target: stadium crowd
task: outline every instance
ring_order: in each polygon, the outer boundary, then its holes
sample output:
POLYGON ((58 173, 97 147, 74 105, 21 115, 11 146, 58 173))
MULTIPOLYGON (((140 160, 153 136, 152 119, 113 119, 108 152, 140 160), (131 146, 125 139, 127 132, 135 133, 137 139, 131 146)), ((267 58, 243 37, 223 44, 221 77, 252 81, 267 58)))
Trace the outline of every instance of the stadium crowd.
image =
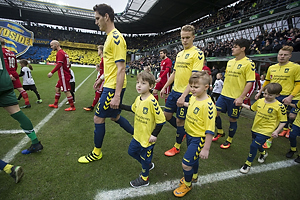
MULTIPOLYGON (((216 11, 212 10, 210 14, 202 19, 201 19, 191 24, 195 26, 197 34, 205 30, 213 28, 220 25, 238 20, 243 17, 250 16, 257 12, 257 13, 294 2, 294 0, 279 1, 273 0, 252 0, 250 1, 241 1, 233 6, 216 11)), ((251 46, 251 54, 277 52, 283 44, 289 45, 294 47, 294 51, 300 51, 300 36, 298 28, 289 30, 285 29, 272 29, 272 31, 266 30, 255 38, 249 40, 254 43, 251 46)), ((105 40, 106 36, 95 33, 94 34, 81 32, 80 30, 76 30, 71 27, 63 29, 56 28, 52 28, 48 26, 42 26, 35 24, 37 25, 27 26, 25 27, 34 32, 36 38, 48 39, 51 40, 55 38, 60 41, 66 41, 82 43, 97 44, 103 44, 105 40)), ((125 41, 126 39, 128 49, 136 49, 140 50, 180 41, 180 30, 175 31, 163 34, 143 35, 125 35, 125 41)), ((200 49, 206 52, 206 56, 227 56, 231 54, 231 49, 233 40, 228 40, 224 41, 221 41, 210 43, 200 49)))

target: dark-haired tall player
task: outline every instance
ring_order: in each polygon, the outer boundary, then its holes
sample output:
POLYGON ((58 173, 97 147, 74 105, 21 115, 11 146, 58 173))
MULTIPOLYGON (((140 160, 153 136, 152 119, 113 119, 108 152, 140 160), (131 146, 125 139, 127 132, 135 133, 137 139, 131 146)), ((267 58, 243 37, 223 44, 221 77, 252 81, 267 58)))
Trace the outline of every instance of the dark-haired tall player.
POLYGON ((20 93, 25 101, 25 105, 20 108, 31 108, 27 92, 24 90, 20 81, 19 76, 17 72, 17 68, 18 66, 16 57, 14 53, 6 48, 5 47, 5 40, 2 38, 0 38, 4 60, 7 71, 8 72, 14 87, 14 89, 17 89, 20 93))
POLYGON ((61 95, 61 90, 65 93, 69 102, 70 106, 70 107, 65 109, 65 111, 75 111, 76 109, 74 105, 73 98, 73 97, 70 91, 71 90, 71 86, 70 82, 71 76, 69 68, 70 67, 69 58, 68 54, 62 50, 58 41, 53 39, 50 43, 51 48, 55 51, 57 51, 56 58, 56 65, 54 69, 50 72, 49 71, 48 76, 50 79, 57 70, 59 79, 55 87, 55 92, 56 92, 55 96, 55 100, 54 104, 49 104, 49 107, 54 108, 58 108, 58 102, 61 95))
POLYGON ((225 136, 222 126, 222 122, 220 116, 221 111, 228 114, 230 123, 229 130, 229 136, 225 142, 219 146, 223 149, 226 149, 230 147, 233 138, 236 132, 237 128, 237 120, 239 117, 241 110, 243 101, 247 93, 250 89, 255 81, 255 66, 254 62, 245 56, 250 44, 249 40, 243 39, 239 39, 233 42, 232 55, 236 57, 228 61, 226 69, 224 85, 223 86, 222 92, 216 103, 217 110, 216 125, 218 130, 218 134, 213 138, 213 141, 217 141, 221 137, 225 136))
MULTIPOLYGON (((160 91, 166 83, 170 76, 172 66, 172 62, 170 58, 167 57, 167 51, 166 49, 162 49, 159 51, 160 55, 161 60, 162 58, 161 65, 160 74, 158 78, 157 78, 155 82, 156 82, 155 88, 153 90, 153 95, 156 99, 158 102, 158 91, 160 91)), ((170 93, 171 85, 165 89, 164 94, 166 95, 165 99, 165 103, 167 99, 167 95, 170 93)))
MULTIPOLYGON (((121 33, 115 28, 114 21, 114 10, 109 6, 105 4, 94 5, 93 9, 95 13, 95 24, 98 25, 100 30, 106 32, 107 36, 104 46, 103 54, 104 68, 104 73, 105 81, 102 94, 94 116, 94 123, 95 127, 94 134, 94 149, 88 154, 79 158, 78 163, 87 163, 102 159, 102 145, 106 131, 105 130, 105 122, 106 118, 110 118, 121 126, 125 130, 133 136, 134 129, 127 120, 120 115, 121 111, 119 106, 122 102, 123 97, 126 87, 127 82, 125 74, 126 49, 127 49, 125 40, 121 33)), ((94 83, 94 87, 101 83, 101 78, 94 83)))

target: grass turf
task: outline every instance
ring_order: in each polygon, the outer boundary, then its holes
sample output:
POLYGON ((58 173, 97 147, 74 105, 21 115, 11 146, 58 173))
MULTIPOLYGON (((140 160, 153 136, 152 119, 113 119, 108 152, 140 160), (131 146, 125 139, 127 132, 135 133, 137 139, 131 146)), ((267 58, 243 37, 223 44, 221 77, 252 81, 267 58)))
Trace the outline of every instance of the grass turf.
MULTIPOLYGON (((130 187, 129 182, 137 177, 141 169, 141 165, 127 154, 128 146, 131 140, 131 136, 116 124, 108 119, 106 121, 106 133, 103 145, 103 159, 87 164, 78 164, 77 159, 81 156, 87 154, 93 149, 93 133, 94 129, 93 112, 83 111, 83 107, 90 106, 94 97, 92 86, 96 76, 96 71, 76 92, 76 112, 66 112, 61 108, 36 134, 44 146, 44 150, 40 153, 29 155, 22 155, 20 151, 11 163, 24 167, 25 174, 20 183, 15 184, 11 177, 4 173, 0 173, 0 189, 1 199, 93 199, 99 190, 111 190, 130 187)), ((185 199, 299 199, 300 178, 299 165, 291 167, 237 178, 196 187, 183 198, 185 199)), ((242 116, 238 121, 238 129, 231 147, 225 150, 219 148, 220 144, 225 141, 225 137, 212 144, 208 160, 200 160, 199 175, 203 175, 230 170, 238 169, 243 165, 248 154, 251 141, 251 134, 252 118, 242 116)), ((150 184, 182 178, 181 160, 187 147, 184 141, 180 154, 173 157, 165 157, 163 153, 174 145, 176 130, 167 122, 159 135, 154 151, 153 162, 155 162, 155 169, 150 172, 150 184)), ((34 92, 28 91, 32 108, 23 110, 35 126, 53 110, 47 106, 54 102, 54 89, 57 79, 56 73, 51 79, 47 78, 47 74, 54 66, 33 65, 34 69, 32 74, 39 92, 43 100, 43 104, 35 104, 36 98, 34 92)), ((270 151, 266 163, 270 163, 286 159, 285 154, 289 148, 289 141, 285 138, 274 139, 274 143, 270 151)), ((10 150, 24 137, 24 133, 10 135, 0 134, 0 153, 1 159, 10 150)), ((135 88, 136 78, 127 75, 128 84, 123 101, 124 104, 132 104, 137 95, 135 88)), ((12 119, 4 109, 0 109, 1 119, 0 130, 20 129, 18 122, 12 119)), ((80 68, 74 67, 73 70, 75 74, 77 87, 94 70, 90 68, 80 68)), ((175 199, 171 191, 140 197, 134 199, 175 199)), ((123 110, 122 114, 132 125, 134 115, 123 110)), ((228 119, 226 115, 222 115, 224 132, 228 133, 228 119)), ((255 158, 253 166, 260 165, 255 158)), ((160 105, 164 105, 164 101, 160 99, 160 105)), ((62 94, 60 101, 66 96, 62 94)), ((25 104, 22 99, 20 105, 25 104)), ((62 108, 68 108, 66 104, 62 108)))

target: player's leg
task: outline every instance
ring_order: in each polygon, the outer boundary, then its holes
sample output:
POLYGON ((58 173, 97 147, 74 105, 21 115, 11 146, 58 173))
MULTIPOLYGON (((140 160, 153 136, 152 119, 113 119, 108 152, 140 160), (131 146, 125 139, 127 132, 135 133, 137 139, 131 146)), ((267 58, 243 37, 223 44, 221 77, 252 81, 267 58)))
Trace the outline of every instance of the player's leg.
POLYGON ((149 186, 149 172, 153 155, 154 144, 146 148, 142 147, 136 140, 135 143, 137 143, 133 146, 136 146, 136 151, 135 156, 139 156, 140 157, 139 159, 142 166, 142 171, 138 178, 137 178, 129 183, 133 187, 149 186), (138 145, 139 147, 139 149, 137 149, 138 145))
POLYGON ((75 82, 70 82, 71 89, 70 92, 73 98, 73 102, 75 103, 75 82))
MULTIPOLYGON (((169 150, 165 152, 165 155, 168 156, 173 156, 179 153, 180 151, 180 147, 186 133, 184 127, 185 120, 185 116, 187 111, 187 108, 185 107, 179 107, 175 106, 177 107, 176 114, 176 122, 177 128, 176 141, 173 147, 169 150)), ((176 106, 177 99, 181 96, 181 93, 177 93, 179 94, 176 94, 176 98, 174 98, 174 102, 176 106)), ((185 102, 188 102, 190 97, 190 95, 187 95, 186 99, 185 97, 185 102)), ((169 106, 169 101, 167 105, 166 103, 165 111, 169 106)))
POLYGON ((91 106, 89 107, 84 107, 83 109, 87 111, 93 111, 94 109, 94 108, 98 102, 102 93, 102 90, 98 90, 94 92, 96 93, 95 94, 93 102, 91 106))
POLYGON ((224 143, 220 145, 220 148, 225 149, 229 148, 231 146, 233 138, 236 132, 237 128, 237 120, 239 117, 241 110, 242 107, 240 106, 235 106, 234 102, 233 104, 234 99, 228 99, 227 102, 228 111, 227 111, 229 118, 230 125, 229 128, 229 135, 227 139, 224 143))
POLYGON ((62 91, 65 93, 69 103, 70 107, 65 109, 65 111, 75 111, 76 109, 74 104, 74 100, 72 95, 70 91, 72 90, 71 85, 69 81, 69 80, 62 79, 61 82, 62 80, 62 91))
POLYGON ((2 170, 8 174, 13 178, 14 178, 15 182, 18 183, 21 179, 23 175, 24 175, 23 170, 21 166, 14 166, 5 162, 2 160, 0 160, 0 170, 2 170))
POLYGON ((297 136, 300 136, 300 127, 299 127, 294 124, 293 123, 291 130, 289 138, 290 144, 290 151, 286 153, 286 157, 288 158, 292 158, 293 156, 297 151, 297 136))
POLYGON ((165 105, 164 114, 166 118, 166 122, 167 120, 173 127, 177 128, 176 119, 177 118, 173 116, 173 113, 177 110, 177 106, 176 104, 177 100, 179 97, 177 98, 178 94, 177 96, 176 92, 172 91, 169 96, 168 95, 167 101, 165 105))
MULTIPOLYGON (((31 140, 32 144, 31 145, 28 149, 22 151, 22 154, 28 154, 40 151, 44 148, 43 147, 37 137, 32 124, 28 117, 22 112, 17 104, 13 105, 4 107, 4 109, 8 111, 8 112, 11 116, 13 118, 19 122, 20 126, 31 140)), ((16 101, 15 95, 14 94, 10 94, 12 95, 11 100, 13 96, 15 100, 16 101)), ((7 96, 7 98, 11 98, 9 97, 7 96)))
POLYGON ((56 85, 55 88, 55 99, 54 104, 49 104, 49 107, 56 108, 58 108, 58 102, 61 96, 61 90, 60 88, 62 84, 60 80, 59 80, 56 85))
POLYGON ((28 96, 27 92, 21 87, 17 88, 16 88, 20 93, 20 94, 23 98, 25 102, 25 106, 20 107, 23 108, 31 108, 31 107, 28 96))
POLYGON ((31 89, 35 94, 38 100, 35 102, 40 104, 41 102, 42 104, 42 98, 41 100, 40 95, 38 91, 37 90, 36 86, 35 85, 31 85, 30 87, 30 91, 31 89))
POLYGON ((224 137, 225 135, 225 134, 222 128, 222 121, 220 116, 221 112, 225 113, 227 110, 227 103, 225 97, 222 95, 220 95, 216 103, 217 113, 216 120, 217 134, 214 136, 212 141, 217 141, 220 137, 224 137))
MULTIPOLYGON (((132 136, 134 132, 134 129, 127 119, 126 119, 120 115, 121 111, 120 109, 112 109, 111 114, 112 118, 111 116, 111 120, 115 122, 127 132, 131 134, 132 136)), ((122 103, 123 97, 125 92, 125 88, 123 88, 120 97, 120 106, 122 103)))
POLYGON ((262 147, 262 145, 269 137, 258 133, 252 132, 252 142, 250 146, 250 151, 247 159, 245 163, 241 169, 240 168, 240 172, 245 174, 249 172, 253 161, 255 159, 258 150, 260 151, 260 155, 259 159, 265 159, 267 156, 267 154, 262 147))
POLYGON ((180 183, 179 187, 174 190, 173 194, 178 197, 182 197, 188 192, 192 189, 192 182, 196 182, 199 162, 199 155, 204 145, 205 141, 205 137, 191 137, 191 136, 187 134, 187 150, 182 160, 182 165, 184 176, 180 181, 180 183))

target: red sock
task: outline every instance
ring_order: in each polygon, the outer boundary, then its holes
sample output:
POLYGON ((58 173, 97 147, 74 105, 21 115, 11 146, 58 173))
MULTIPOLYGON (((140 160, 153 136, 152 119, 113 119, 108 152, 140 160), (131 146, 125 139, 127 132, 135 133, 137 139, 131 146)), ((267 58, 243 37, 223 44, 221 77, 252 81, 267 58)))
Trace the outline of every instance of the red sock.
POLYGON ((55 100, 54 105, 58 105, 58 102, 61 95, 61 93, 56 93, 55 96, 55 100))
POLYGON ((25 105, 29 105, 30 104, 29 101, 28 95, 26 91, 24 90, 23 89, 20 93, 25 101, 25 105))
POLYGON ((158 94, 156 93, 157 94, 153 94, 153 95, 158 102, 158 94))
POLYGON ((73 101, 73 96, 71 96, 67 97, 67 98, 71 107, 74 108, 75 108, 73 101))
POLYGON ((97 91, 96 90, 94 99, 92 105, 94 108, 96 104, 97 104, 102 93, 101 91, 97 91))

